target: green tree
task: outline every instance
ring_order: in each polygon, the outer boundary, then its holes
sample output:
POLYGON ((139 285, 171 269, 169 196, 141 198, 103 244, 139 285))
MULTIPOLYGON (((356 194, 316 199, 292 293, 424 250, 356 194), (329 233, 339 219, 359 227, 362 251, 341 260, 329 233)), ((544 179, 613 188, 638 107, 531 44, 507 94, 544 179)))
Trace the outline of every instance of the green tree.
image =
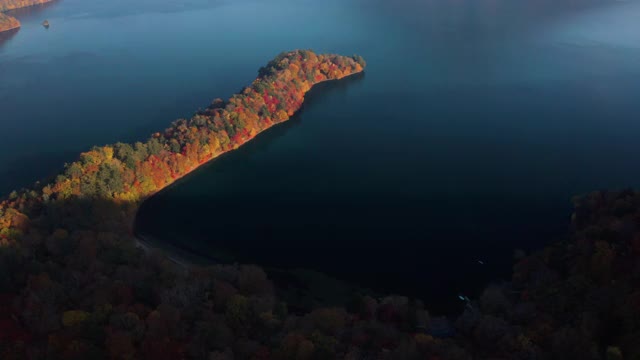
POLYGON ((114 146, 114 150, 116 158, 122 161, 127 167, 132 169, 135 168, 136 160, 133 147, 129 144, 121 143, 116 143, 114 146))
POLYGON ((362 66, 363 68, 366 67, 366 62, 362 56, 358 55, 354 55, 353 58, 356 62, 362 66))
POLYGON ((112 197, 113 193, 122 192, 124 188, 124 184, 121 173, 120 169, 115 166, 111 164, 102 164, 97 174, 96 179, 97 183, 96 190, 99 195, 107 196, 112 197))
POLYGON ((169 143, 169 147, 171 152, 176 153, 180 153, 181 151, 181 146, 179 142, 175 139, 171 139, 169 143))
POLYGON ((135 152, 135 156, 136 160, 140 161, 144 161, 149 155, 148 149, 146 145, 144 143, 140 142, 136 142, 134 146, 135 152))
POLYGON ((83 170, 79 163, 75 162, 67 165, 66 170, 65 172, 67 176, 73 179, 79 178, 83 175, 83 170))
POLYGON ((164 147, 162 143, 156 138, 151 138, 147 144, 148 151, 150 155, 157 155, 161 153, 164 149, 164 147))

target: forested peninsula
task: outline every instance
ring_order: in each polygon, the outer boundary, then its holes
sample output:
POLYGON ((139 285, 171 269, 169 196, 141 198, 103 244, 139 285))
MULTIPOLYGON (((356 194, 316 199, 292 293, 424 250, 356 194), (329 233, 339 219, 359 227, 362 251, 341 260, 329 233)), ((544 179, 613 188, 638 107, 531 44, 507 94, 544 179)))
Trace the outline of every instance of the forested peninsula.
POLYGON ((306 313, 291 313, 261 268, 251 265, 178 266, 157 250, 146 251, 137 246, 131 231, 133 217, 141 201, 204 163, 247 142, 263 130, 288 119, 300 108, 306 92, 315 84, 362 72, 366 62, 359 56, 318 55, 310 51, 296 51, 280 54, 259 72, 257 80, 227 101, 217 100, 188 120, 180 119, 145 142, 97 147, 83 154, 54 179, 10 194, 0 205, 0 359, 10 359, 346 359, 639 359, 640 351, 640 194, 632 191, 602 192, 576 198, 570 239, 552 245, 535 254, 519 259, 510 282, 488 287, 478 299, 465 299, 464 312, 456 320, 431 315, 419 300, 396 296, 375 299, 362 294, 340 308, 319 307, 306 313))
POLYGON ((12 30, 20 27, 21 25, 19 21, 15 18, 5 14, 2 14, 1 12, 45 3, 52 1, 53 0, 0 0, 0 32, 12 30))

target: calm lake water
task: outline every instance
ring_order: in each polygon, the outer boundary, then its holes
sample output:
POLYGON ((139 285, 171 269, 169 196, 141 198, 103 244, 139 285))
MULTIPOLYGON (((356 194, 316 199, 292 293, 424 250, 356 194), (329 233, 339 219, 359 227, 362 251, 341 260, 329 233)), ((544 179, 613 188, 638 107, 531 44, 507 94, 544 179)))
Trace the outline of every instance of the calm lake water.
POLYGON ((509 277, 514 249, 532 250, 567 235, 572 196, 596 189, 640 186, 640 34, 640 1, 474 0, 358 0, 186 1, 158 0, 123 1, 65 0, 14 13, 23 23, 22 30, 0 37, 0 194, 50 175, 91 145, 142 139, 180 117, 187 117, 216 97, 226 98, 252 81, 259 68, 281 51, 299 48, 364 56, 369 65, 365 75, 313 89, 303 110, 292 121, 272 129, 239 150, 215 160, 147 202, 139 215, 138 231, 208 256, 226 252, 241 260, 273 266, 311 268, 379 290, 421 296, 434 308, 444 308, 460 294, 472 295, 487 282, 509 277), (52 24, 48 30, 39 25, 45 18, 52 24))

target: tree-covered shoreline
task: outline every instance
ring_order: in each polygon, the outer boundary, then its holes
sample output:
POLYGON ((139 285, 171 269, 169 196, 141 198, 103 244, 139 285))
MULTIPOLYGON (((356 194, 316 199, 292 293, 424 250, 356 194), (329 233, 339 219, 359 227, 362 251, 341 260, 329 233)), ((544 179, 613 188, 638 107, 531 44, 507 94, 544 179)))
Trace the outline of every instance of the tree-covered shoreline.
POLYGON ((53 0, 0 0, 0 32, 8 31, 16 29, 21 26, 19 20, 13 17, 2 13, 2 12, 10 10, 22 8, 45 3, 52 1, 53 0))
POLYGON ((16 9, 32 6, 49 2, 54 0, 0 0, 0 12, 16 9))
POLYGON ((517 261, 510 282, 488 287, 478 299, 469 299, 464 312, 456 319, 432 316, 420 300, 397 296, 378 298, 358 294, 342 307, 321 307, 294 315, 276 293, 262 268, 251 265, 178 266, 157 250, 146 251, 137 246, 132 231, 133 216, 143 200, 216 156, 241 146, 262 131, 291 117, 301 106, 307 91, 315 84, 362 72, 365 66, 363 58, 316 54, 310 51, 295 51, 281 54, 260 70, 257 80, 227 101, 217 100, 188 120, 180 119, 145 142, 101 146, 84 153, 54 179, 10 194, 0 205, 0 310, 0 359, 432 359, 636 359, 640 357, 640 213, 640 194, 634 191, 600 192, 576 198, 570 238, 517 261))
POLYGON ((15 18, 2 13, 0 13, 0 32, 8 31, 19 28, 21 25, 19 21, 15 18))

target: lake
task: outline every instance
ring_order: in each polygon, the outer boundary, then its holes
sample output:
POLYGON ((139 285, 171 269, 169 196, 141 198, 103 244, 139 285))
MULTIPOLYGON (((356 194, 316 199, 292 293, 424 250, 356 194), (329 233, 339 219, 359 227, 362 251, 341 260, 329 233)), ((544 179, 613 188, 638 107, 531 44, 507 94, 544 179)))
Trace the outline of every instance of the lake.
POLYGON ((227 98, 252 81, 258 69, 281 51, 300 48, 362 56, 369 62, 365 74, 339 82, 323 84, 309 94, 302 110, 290 122, 274 127, 240 149, 216 159, 146 202, 139 215, 137 230, 159 241, 175 244, 204 256, 232 255, 234 259, 278 267, 314 269, 385 293, 394 292, 422 297, 434 309, 446 310, 459 294, 474 295, 488 282, 508 278, 515 250, 532 251, 568 235, 572 196, 589 191, 639 186, 640 122, 640 1, 426 0, 274 0, 108 1, 66 0, 12 12, 24 25, 19 31, 0 36, 0 193, 4 193, 50 175, 93 145, 142 139, 180 117, 189 117, 216 97, 227 98), (45 18, 52 24, 48 30, 40 25, 45 18))

